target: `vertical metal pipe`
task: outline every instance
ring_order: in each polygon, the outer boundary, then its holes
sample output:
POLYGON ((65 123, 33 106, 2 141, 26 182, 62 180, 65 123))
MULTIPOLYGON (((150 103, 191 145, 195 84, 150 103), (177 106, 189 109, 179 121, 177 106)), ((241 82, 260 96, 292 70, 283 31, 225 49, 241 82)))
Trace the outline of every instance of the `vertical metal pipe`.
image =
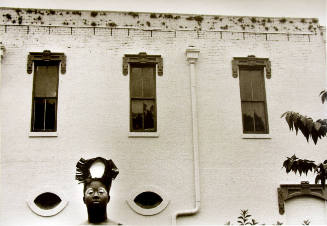
POLYGON ((199 56, 200 51, 196 49, 192 46, 186 50, 186 58, 189 63, 190 67, 190 78, 191 98, 192 120, 192 134, 193 150, 194 176, 195 198, 195 207, 192 209, 177 211, 172 217, 172 225, 175 226, 176 224, 177 217, 182 216, 187 216, 196 214, 199 210, 201 201, 200 196, 200 189, 199 166, 199 156, 198 133, 198 129, 197 110, 196 79, 195 64, 199 56))

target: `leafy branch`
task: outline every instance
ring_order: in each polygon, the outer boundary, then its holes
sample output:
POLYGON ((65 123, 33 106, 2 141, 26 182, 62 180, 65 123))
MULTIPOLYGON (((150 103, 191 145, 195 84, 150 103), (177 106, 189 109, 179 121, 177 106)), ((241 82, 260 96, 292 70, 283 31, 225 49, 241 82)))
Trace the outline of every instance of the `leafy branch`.
POLYGON ((283 163, 283 167, 285 167, 286 171, 286 173, 293 172, 296 174, 298 172, 301 176, 303 172, 304 174, 305 172, 306 176, 309 171, 314 172, 317 174, 315 180, 316 185, 319 181, 320 181, 324 189, 325 187, 327 176, 327 160, 326 160, 322 163, 317 164, 313 161, 305 159, 299 159, 294 155, 291 157, 287 157, 287 158, 283 163))
POLYGON ((316 145, 317 142, 319 137, 320 138, 325 137, 327 132, 327 119, 321 120, 323 119, 318 119, 315 123, 311 117, 304 116, 296 112, 291 111, 287 111, 280 116, 282 117, 280 118, 285 117, 287 123, 288 123, 290 130, 291 130, 295 129, 296 133, 296 135, 298 134, 298 130, 300 130, 307 140, 309 143, 309 141, 310 136, 316 145))

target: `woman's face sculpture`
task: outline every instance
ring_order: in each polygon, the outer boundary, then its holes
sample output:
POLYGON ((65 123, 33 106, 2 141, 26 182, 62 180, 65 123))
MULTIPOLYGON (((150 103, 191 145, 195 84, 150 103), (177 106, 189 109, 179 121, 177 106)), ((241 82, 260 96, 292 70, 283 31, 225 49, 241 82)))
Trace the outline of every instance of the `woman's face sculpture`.
POLYGON ((109 201, 109 195, 105 185, 102 182, 98 181, 92 181, 90 184, 86 185, 86 186, 83 199, 86 206, 95 206, 93 207, 100 206, 106 206, 109 201))

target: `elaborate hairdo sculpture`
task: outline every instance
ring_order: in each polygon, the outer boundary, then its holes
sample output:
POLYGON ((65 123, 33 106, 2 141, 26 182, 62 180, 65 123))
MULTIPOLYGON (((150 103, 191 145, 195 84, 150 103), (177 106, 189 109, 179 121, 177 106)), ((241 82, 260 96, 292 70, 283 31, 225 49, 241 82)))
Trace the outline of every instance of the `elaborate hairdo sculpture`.
POLYGON ((112 186, 111 185, 111 181, 115 179, 119 172, 118 168, 116 166, 112 160, 108 160, 101 157, 98 157, 86 160, 82 158, 77 162, 76 167, 76 175, 75 179, 79 181, 79 183, 83 183, 85 184, 89 183, 93 180, 99 180, 105 185, 108 187, 112 186), (98 178, 94 177, 92 177, 90 170, 90 169, 95 162, 99 162, 103 163, 104 167, 104 171, 102 177, 98 178))

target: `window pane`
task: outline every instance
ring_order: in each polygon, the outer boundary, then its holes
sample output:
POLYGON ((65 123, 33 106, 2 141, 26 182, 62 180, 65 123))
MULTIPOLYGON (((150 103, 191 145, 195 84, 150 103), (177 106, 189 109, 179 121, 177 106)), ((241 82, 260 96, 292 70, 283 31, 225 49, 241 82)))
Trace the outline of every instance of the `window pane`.
POLYGON ((243 126, 243 131, 246 132, 254 132, 254 126, 253 111, 251 106, 251 102, 242 102, 241 106, 242 108, 243 126))
POLYGON ((142 69, 143 85, 143 97, 154 97, 155 95, 155 83, 154 68, 152 67, 146 67, 142 69))
POLYGON ((131 67, 131 76, 130 80, 131 93, 131 97, 142 97, 142 68, 135 67, 131 67))
POLYGON ((155 125, 154 124, 155 112, 155 108, 154 101, 152 100, 146 100, 144 101, 143 101, 144 119, 144 129, 154 129, 155 125))
POLYGON ((132 107, 131 111, 132 117, 132 130, 139 130, 143 129, 143 101, 135 100, 133 100, 132 103, 132 107))
POLYGON ((251 70, 251 75, 253 94, 253 100, 256 101, 264 101, 265 99, 265 95, 264 80, 263 71, 261 70, 251 70))
POLYGON ((36 67, 34 79, 34 96, 37 97, 57 97, 58 77, 58 65, 38 65, 36 67))
POLYGON ((264 102, 257 102, 252 104, 254 111, 255 127, 255 131, 262 132, 266 131, 265 109, 264 102))
POLYGON ((50 99, 46 100, 46 112, 45 129, 48 130, 56 130, 56 100, 54 99, 50 99))
POLYGON ((241 68, 239 72, 240 84, 240 90, 241 100, 244 101, 251 101, 252 99, 252 92, 251 71, 242 69, 241 68))
POLYGON ((33 131, 42 130, 44 129, 44 116, 45 100, 42 98, 35 98, 34 101, 34 116, 33 131))

